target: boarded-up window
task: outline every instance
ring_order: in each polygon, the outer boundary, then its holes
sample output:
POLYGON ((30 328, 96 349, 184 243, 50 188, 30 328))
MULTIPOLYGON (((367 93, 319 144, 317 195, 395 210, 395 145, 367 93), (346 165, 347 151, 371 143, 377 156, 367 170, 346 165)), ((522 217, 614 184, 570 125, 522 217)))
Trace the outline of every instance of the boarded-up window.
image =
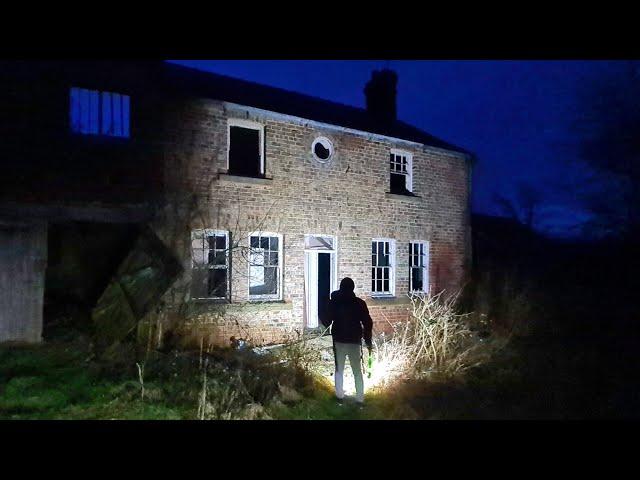
POLYGON ((191 235, 192 249, 192 272, 191 293, 193 299, 221 299, 228 298, 229 270, 229 236, 227 231, 201 230, 194 230, 191 235))
POLYGON ((130 96, 112 92, 92 90, 74 87, 70 90, 70 118, 71 130, 76 133, 122 137, 128 138, 130 134, 130 96))
POLYGON ((229 166, 228 173, 235 175, 255 177, 259 177, 264 176, 262 154, 262 130, 261 126, 252 127, 230 123, 229 128, 229 166))

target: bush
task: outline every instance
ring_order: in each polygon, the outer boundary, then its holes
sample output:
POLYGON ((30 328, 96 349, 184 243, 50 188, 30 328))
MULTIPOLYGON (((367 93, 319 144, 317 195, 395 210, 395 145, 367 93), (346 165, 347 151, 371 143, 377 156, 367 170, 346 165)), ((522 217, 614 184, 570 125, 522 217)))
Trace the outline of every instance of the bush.
POLYGON ((425 294, 411 295, 412 309, 409 321, 393 325, 393 333, 390 337, 380 336, 374 341, 375 361, 372 383, 378 386, 387 384, 400 377, 420 377, 434 374, 448 376, 456 375, 474 366, 484 363, 490 356, 493 350, 503 343, 497 339, 489 341, 483 339, 470 329, 467 321, 468 315, 457 313, 455 307, 458 295, 445 298, 442 292, 435 295, 425 294))

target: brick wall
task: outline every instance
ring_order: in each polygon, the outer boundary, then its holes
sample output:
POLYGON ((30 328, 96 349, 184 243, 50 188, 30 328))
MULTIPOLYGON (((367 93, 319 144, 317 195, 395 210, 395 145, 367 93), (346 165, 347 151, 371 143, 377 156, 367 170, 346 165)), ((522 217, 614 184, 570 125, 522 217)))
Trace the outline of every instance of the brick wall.
MULTIPOLYGON (((182 212, 193 214, 188 224, 175 226, 176 212, 170 208, 156 223, 156 230, 183 260, 187 273, 175 286, 187 287, 190 268, 189 228, 210 228, 228 230, 235 239, 246 241, 247 234, 253 229, 281 233, 284 241, 283 301, 241 308, 247 301, 247 266, 240 254, 232 254, 232 307, 212 306, 210 314, 200 306, 199 325, 207 324, 219 342, 227 342, 231 335, 246 338, 249 329, 257 341, 272 342, 280 340, 285 333, 304 328, 304 234, 334 234, 337 238, 337 279, 349 276, 356 282, 356 294, 367 300, 377 330, 385 329, 389 322, 407 319, 409 303, 406 297, 409 285, 408 244, 410 240, 430 240, 430 278, 433 291, 458 289, 461 285, 468 253, 468 167, 460 155, 411 144, 309 125, 303 122, 232 106, 211 100, 193 100, 169 105, 166 117, 167 143, 165 153, 166 185, 177 193, 175 198, 184 203, 182 212), (240 118, 262 123, 265 127, 266 180, 243 179, 227 175, 227 118, 240 118), (396 299, 369 299, 371 267, 371 239, 375 237, 387 237, 396 239, 396 299), (389 195, 389 151, 392 147, 413 153, 413 191, 419 198, 389 195), (312 140, 321 134, 333 142, 335 152, 332 161, 324 165, 314 160, 311 150, 312 140), (192 205, 186 200, 188 192, 197 194, 192 205), (226 317, 216 312, 227 310, 226 317)), ((169 305, 176 300, 175 289, 167 295, 169 305)), ((189 299, 185 292, 177 295, 182 300, 189 299)))

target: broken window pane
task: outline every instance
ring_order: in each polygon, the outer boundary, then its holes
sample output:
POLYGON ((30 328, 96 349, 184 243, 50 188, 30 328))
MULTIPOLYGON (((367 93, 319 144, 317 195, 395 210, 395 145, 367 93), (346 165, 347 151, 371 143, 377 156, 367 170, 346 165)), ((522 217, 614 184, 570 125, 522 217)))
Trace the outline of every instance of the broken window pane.
POLYGON ((411 276, 412 290, 417 291, 423 291, 423 268, 412 268, 411 271, 411 276))
POLYGON ((250 176, 261 176, 260 139, 260 131, 256 129, 247 128, 236 126, 230 126, 229 149, 229 173, 237 175, 250 176))
POLYGON ((250 292, 249 290, 250 295, 277 295, 278 267, 251 267, 250 292))
POLYGON ((208 297, 225 297, 227 288, 226 285, 226 269, 210 269, 208 277, 208 297))
POLYGON ((228 257, 226 249, 218 249, 217 246, 226 246, 226 235, 205 230, 192 231, 192 280, 191 285, 192 297, 200 299, 213 298, 225 298, 227 293, 228 257))
POLYGON ((192 254, 193 264, 196 265, 205 265, 207 259, 205 258, 205 254, 206 250, 199 248, 192 250, 192 254))
POLYGON ((333 237, 311 236, 305 236, 305 249, 328 250, 333 250, 333 237))
POLYGON ((403 194, 407 192, 406 185, 406 176, 402 174, 395 173, 391 173, 390 184, 390 192, 393 193, 403 194))
POLYGON ((375 293, 390 293, 391 273, 391 242, 382 240, 383 241, 373 241, 372 244, 372 291, 375 293))

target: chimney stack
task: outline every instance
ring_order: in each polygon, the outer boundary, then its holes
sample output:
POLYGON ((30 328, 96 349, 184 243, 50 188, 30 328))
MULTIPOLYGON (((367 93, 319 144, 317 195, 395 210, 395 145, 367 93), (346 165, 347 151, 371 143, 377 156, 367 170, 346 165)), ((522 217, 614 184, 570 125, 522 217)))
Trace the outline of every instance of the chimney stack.
POLYGON ((398 76, 393 70, 387 69, 373 70, 371 78, 367 83, 364 90, 366 98, 366 108, 370 115, 382 124, 389 125, 396 120, 396 106, 397 86, 398 76))

